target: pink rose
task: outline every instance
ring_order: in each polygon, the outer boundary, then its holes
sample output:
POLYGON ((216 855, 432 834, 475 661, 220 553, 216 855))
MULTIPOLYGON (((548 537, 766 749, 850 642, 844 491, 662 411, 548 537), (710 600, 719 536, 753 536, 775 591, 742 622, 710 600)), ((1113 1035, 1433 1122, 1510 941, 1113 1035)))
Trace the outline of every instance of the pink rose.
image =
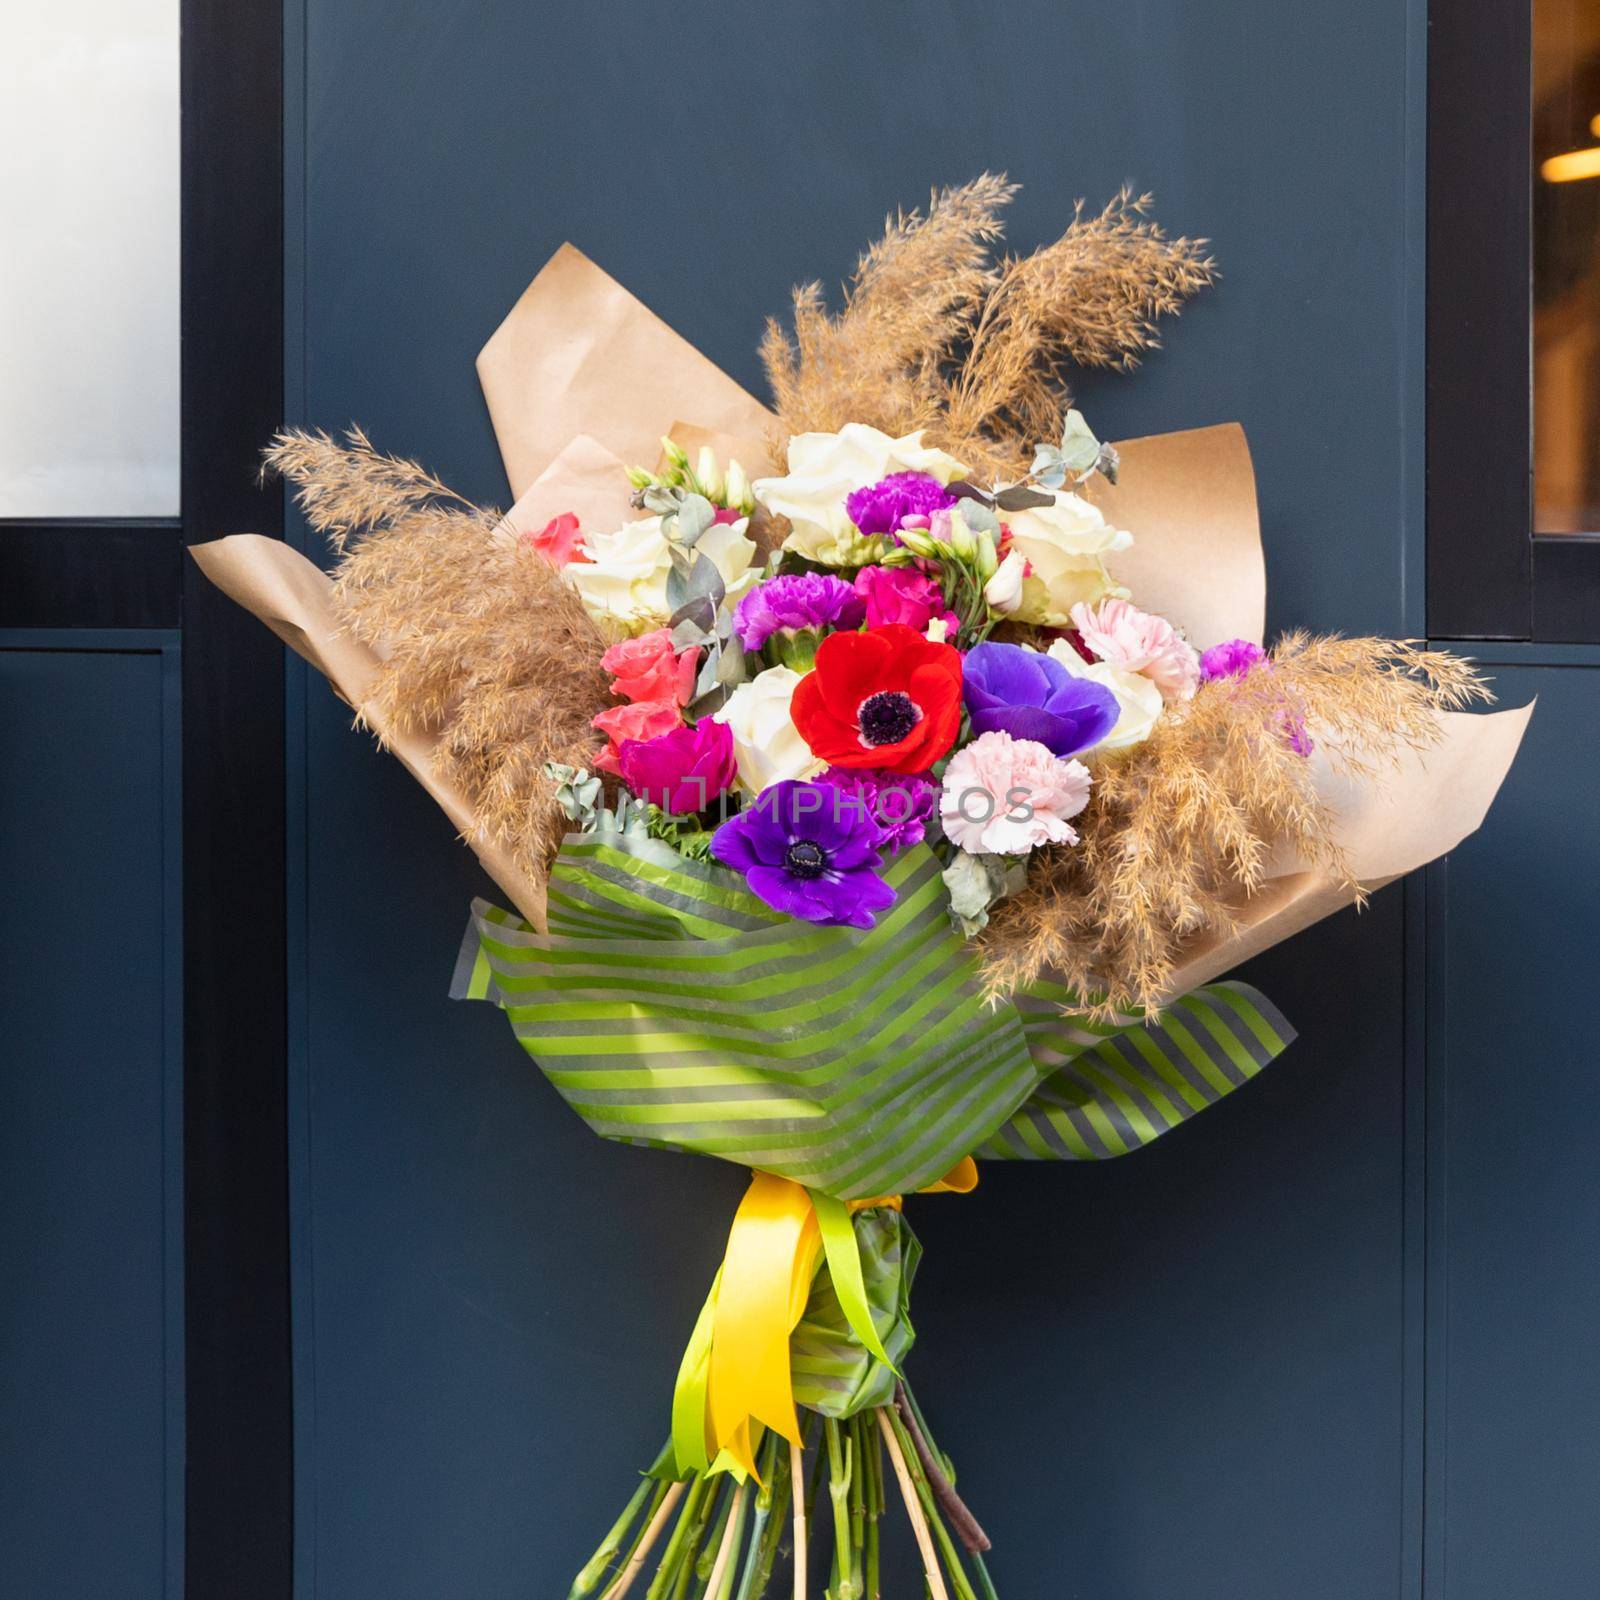
POLYGON ((638 637, 625 639, 611 646, 601 658, 601 667, 613 674, 612 693, 633 702, 664 700, 683 706, 692 698, 700 657, 699 647, 693 647, 679 655, 673 651, 669 629, 661 628, 638 637))
POLYGON ((589 560, 581 548, 583 540, 577 515, 569 512, 554 517, 538 532, 529 531, 523 534, 524 539, 553 566, 561 568, 572 562, 589 560))
POLYGON ((1092 607, 1081 602, 1071 607, 1071 619, 1084 644, 1101 660, 1119 669, 1145 675, 1157 685, 1167 703, 1191 699, 1200 683, 1200 657, 1164 618, 1141 611, 1121 599, 1107 599, 1092 607))
POLYGON ((688 815, 702 810, 731 787, 737 775, 732 732, 728 724, 707 719, 643 741, 627 740, 618 747, 620 777, 634 795, 674 815, 688 815))
POLYGON ((953 638, 959 629, 959 619, 947 609, 941 585, 916 569, 869 566, 858 573, 853 586, 866 605, 866 625, 870 629, 897 623, 924 632, 931 620, 945 621, 948 637, 953 638))
POLYGON ((615 774, 619 772, 618 751, 623 742, 650 740, 682 726, 682 719, 677 703, 669 700, 635 702, 611 708, 593 718, 592 725, 607 736, 609 742, 605 749, 593 758, 592 765, 598 770, 615 774))
POLYGON ((997 730, 983 733, 951 758, 944 774, 939 810, 945 834, 955 845, 971 853, 1021 855, 1044 843, 1076 844, 1079 836, 1067 820, 1083 810, 1089 798, 1091 778, 1087 768, 1077 760, 1057 758, 1045 745, 997 730))

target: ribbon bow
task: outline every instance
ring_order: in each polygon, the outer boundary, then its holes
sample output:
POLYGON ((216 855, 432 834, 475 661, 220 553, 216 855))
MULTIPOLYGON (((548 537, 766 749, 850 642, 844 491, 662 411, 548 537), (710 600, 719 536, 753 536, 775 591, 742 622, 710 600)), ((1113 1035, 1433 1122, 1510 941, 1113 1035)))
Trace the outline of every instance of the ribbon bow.
MULTIPOLYGON (((677 1473, 730 1471, 741 1479, 756 1476, 754 1453, 765 1426, 795 1444, 801 1435, 793 1397, 789 1350, 790 1337, 804 1312, 820 1257, 825 1258, 840 1306, 854 1334, 874 1357, 893 1369, 871 1316, 851 1213, 872 1206, 901 1205, 898 1195, 846 1202, 768 1173, 756 1172, 733 1220, 725 1256, 692 1333, 679 1370, 672 1407, 672 1439, 677 1473)), ((969 1192, 977 1182, 976 1165, 968 1158, 924 1192, 969 1192)))

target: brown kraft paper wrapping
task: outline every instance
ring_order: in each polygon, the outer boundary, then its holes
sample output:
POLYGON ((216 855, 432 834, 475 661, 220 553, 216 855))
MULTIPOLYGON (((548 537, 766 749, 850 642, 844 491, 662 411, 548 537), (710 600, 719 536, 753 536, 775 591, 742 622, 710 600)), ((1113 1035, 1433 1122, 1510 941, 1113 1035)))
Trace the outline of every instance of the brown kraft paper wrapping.
MULTIPOLYGON (((478 366, 516 502, 501 527, 513 533, 535 530, 562 511, 575 511, 586 528, 608 532, 631 515, 623 466, 657 460, 663 432, 692 449, 709 442, 723 461, 735 455, 753 477, 770 462, 771 413, 576 249, 566 244, 538 275, 479 356, 478 366)), ((1242 428, 1226 425, 1127 441, 1119 486, 1097 485, 1090 494, 1110 521, 1134 534, 1134 546, 1112 564, 1140 606, 1169 617, 1201 648, 1231 638, 1263 639, 1265 584, 1253 472, 1242 428)), ((1480 825, 1521 741, 1532 706, 1488 715, 1444 714, 1440 744, 1422 752, 1398 750, 1394 769, 1374 781, 1356 783, 1336 770, 1321 751, 1314 756, 1317 785, 1337 818, 1336 836, 1361 887, 1375 889, 1451 849, 1480 825)), ((331 582, 313 563, 277 540, 241 534, 192 549, 207 576, 322 672, 345 701, 360 712, 381 656, 343 633, 331 603, 331 582)), ((1171 994, 1187 992, 1352 901, 1355 892, 1320 870, 1284 858, 1263 892, 1241 907, 1237 931, 1194 941, 1181 959, 1171 994)), ((544 927, 544 895, 480 834, 461 795, 433 773, 432 742, 424 735, 398 735, 369 716, 373 730, 433 796, 497 884, 530 923, 544 927)))

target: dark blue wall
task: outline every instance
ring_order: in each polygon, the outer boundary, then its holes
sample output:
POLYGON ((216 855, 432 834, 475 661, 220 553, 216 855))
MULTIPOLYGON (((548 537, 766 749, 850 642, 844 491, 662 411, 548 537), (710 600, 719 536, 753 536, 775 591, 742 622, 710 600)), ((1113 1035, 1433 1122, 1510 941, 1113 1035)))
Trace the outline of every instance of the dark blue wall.
POLYGON ((1512 702, 1539 701, 1523 751, 1487 828, 1434 870, 1429 899, 1438 909, 1430 942, 1429 1121, 1430 1371, 1436 1371, 1428 1477, 1440 1509, 1431 1529, 1429 1561, 1448 1600, 1494 1600, 1514 1594, 1584 1600, 1600 1591, 1600 1369, 1594 1356, 1600 1310, 1600 1188, 1595 1181, 1595 1144, 1600 1135, 1600 1080, 1594 1072, 1591 1015, 1600 955, 1593 905, 1600 878, 1600 775, 1592 731, 1600 724, 1600 648, 1501 646, 1483 650, 1500 695, 1512 702))
MULTIPOLYGON (((991 166, 1024 180, 1011 232, 1026 247, 1058 230, 1078 194, 1098 203, 1126 179, 1153 190, 1172 229, 1212 235, 1225 280, 1177 322, 1142 373, 1083 385, 1092 420, 1112 436, 1239 418, 1257 455, 1275 624, 1407 633, 1420 627, 1421 0, 1137 2, 1098 11, 1049 5, 547 7, 310 0, 291 25, 305 68, 291 113, 290 381, 300 420, 331 427, 358 418, 384 447, 419 455, 470 494, 500 500, 506 490, 471 358, 545 257, 569 237, 752 388, 760 323, 799 276, 841 277, 889 208, 991 166)), ((1137 1157, 1091 1169, 989 1170, 976 1197, 915 1205, 928 1256, 918 1294, 916 1380, 998 1545, 993 1567, 1006 1596, 1365 1597, 1424 1592, 1424 1416, 1441 1368, 1425 1364, 1423 900, 1419 884, 1314 930, 1255 972, 1302 1029, 1302 1042, 1249 1091, 1137 1157)), ((630 1473, 660 1442, 672 1375, 743 1180, 733 1168, 595 1142, 531 1071, 496 1014, 442 998, 476 871, 439 814, 315 681, 297 709, 293 803, 301 810, 295 1078, 298 1576, 306 1600, 426 1600, 551 1592, 589 1551, 630 1473)), ((1491 1545, 1492 1432, 1453 1477, 1491 1545)), ((1450 1588, 1452 1600, 1517 1591, 1482 1578, 1450 1588)), ((1481 949, 1451 969, 1480 982, 1481 949)))
POLYGON ((141 649, 97 649, 85 635, 0 633, 0 1066, 0 1374, 0 1594, 25 1600, 177 1600, 182 1582, 182 1408, 180 1128, 179 1115, 176 653, 145 634, 141 649))

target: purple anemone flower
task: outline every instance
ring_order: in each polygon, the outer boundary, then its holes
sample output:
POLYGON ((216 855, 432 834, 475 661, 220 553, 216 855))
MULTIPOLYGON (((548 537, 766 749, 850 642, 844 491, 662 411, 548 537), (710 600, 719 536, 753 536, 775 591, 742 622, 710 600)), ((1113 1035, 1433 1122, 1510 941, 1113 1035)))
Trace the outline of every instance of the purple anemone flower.
POLYGON ((934 512, 954 504, 957 497, 928 473, 904 471, 890 474, 878 482, 855 490, 847 497, 845 508, 850 519, 863 535, 893 535, 911 517, 928 518, 934 512))
POLYGON ((1117 699, 1109 688, 1094 681, 1073 676, 1066 667, 1049 656, 1006 643, 984 642, 967 653, 964 665, 963 694, 975 735, 1000 730, 1017 739, 1036 741, 1063 759, 1099 743, 1115 726, 1120 713, 1117 699))
POLYGON ((859 627, 866 612, 865 602, 852 585, 831 574, 805 573, 775 577, 757 585, 737 603, 734 612, 734 628, 746 650, 759 650, 772 635, 833 626, 848 629, 859 627))
POLYGON ((886 835, 885 843, 892 853, 923 842, 940 787, 924 775, 895 773, 866 769, 830 767, 817 780, 861 801, 886 835))
POLYGON ((1266 653, 1259 645, 1244 639, 1235 639, 1209 647, 1200 658, 1201 679, 1206 682, 1225 678, 1240 677, 1267 660, 1266 653))
POLYGON ((879 877, 885 835, 862 800, 830 785, 786 779, 765 789, 751 805, 716 829, 710 851, 720 863, 744 874, 750 890, 776 910, 812 923, 870 928, 895 898, 894 890, 879 877))

